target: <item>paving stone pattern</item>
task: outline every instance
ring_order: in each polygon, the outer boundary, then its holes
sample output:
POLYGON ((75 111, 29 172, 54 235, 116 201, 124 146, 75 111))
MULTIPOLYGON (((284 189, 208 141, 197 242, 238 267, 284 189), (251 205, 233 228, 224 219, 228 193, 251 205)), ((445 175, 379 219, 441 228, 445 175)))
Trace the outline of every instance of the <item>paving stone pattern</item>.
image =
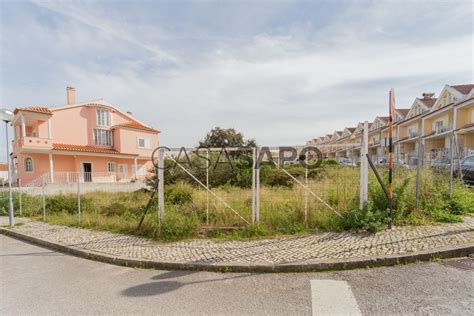
POLYGON ((107 232, 53 225, 41 222, 26 221, 23 225, 13 228, 18 232, 49 241, 118 257, 159 261, 164 262, 197 263, 254 264, 310 263, 321 262, 330 259, 348 259, 378 257, 385 255, 414 253, 420 251, 474 243, 474 217, 468 217, 463 223, 423 226, 412 226, 398 227, 373 234, 348 232, 336 233, 330 232, 301 236, 292 236, 272 239, 249 241, 217 241, 200 239, 166 243, 138 237, 111 233, 107 232))

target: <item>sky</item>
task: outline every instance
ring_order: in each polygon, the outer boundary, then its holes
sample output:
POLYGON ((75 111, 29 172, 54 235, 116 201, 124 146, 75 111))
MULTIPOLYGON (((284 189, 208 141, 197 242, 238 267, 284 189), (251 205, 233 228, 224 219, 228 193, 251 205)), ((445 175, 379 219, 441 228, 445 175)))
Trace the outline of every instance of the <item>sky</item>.
MULTIPOLYGON (((397 108, 409 108, 416 97, 425 92, 439 93, 446 84, 473 83, 473 6, 471 1, 222 1, 10 1, 0 0, 0 107, 13 109, 18 106, 40 105, 53 107, 66 104, 66 85, 75 86, 78 101, 104 99, 125 111, 132 111, 137 119, 160 130, 161 144, 171 146, 195 146, 212 127, 234 128, 243 133, 245 138, 255 138, 258 144, 271 146, 304 144, 309 139, 357 125, 359 121, 371 121, 378 115, 388 115, 388 90, 395 88, 397 108)), ((5 160, 5 132, 3 126, 0 130, 0 160, 5 160)))

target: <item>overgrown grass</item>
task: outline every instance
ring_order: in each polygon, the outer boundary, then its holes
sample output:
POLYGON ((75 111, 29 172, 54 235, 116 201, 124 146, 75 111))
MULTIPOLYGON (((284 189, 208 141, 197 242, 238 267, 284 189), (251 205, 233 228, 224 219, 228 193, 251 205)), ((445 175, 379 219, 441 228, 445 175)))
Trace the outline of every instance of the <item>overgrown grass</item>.
MULTIPOLYGON (((321 231, 366 230, 374 232, 386 227, 388 221, 387 212, 387 200, 383 191, 371 172, 369 184, 369 202, 359 211, 359 170, 348 166, 328 165, 316 171, 308 185, 325 203, 308 194, 306 207, 304 189, 297 185, 292 186, 262 185, 260 195, 260 224, 246 225, 240 217, 201 188, 180 182, 165 186, 165 216, 163 222, 159 222, 156 197, 152 202, 141 229, 136 228, 151 194, 144 190, 131 193, 113 193, 99 192, 83 194, 81 198, 81 227, 138 235, 163 240, 177 240, 201 236, 211 227, 211 236, 228 239, 241 239, 258 238, 321 231), (343 215, 341 219, 332 209, 343 215)), ((449 176, 423 169, 420 180, 420 195, 418 208, 416 205, 416 175, 414 171, 401 168, 395 171, 394 196, 395 203, 394 218, 395 225, 419 225, 433 223, 461 221, 461 216, 474 213, 474 193, 472 189, 463 187, 458 181, 454 181, 452 195, 449 189, 449 176)), ((56 224, 77 226, 77 195, 46 196, 46 221, 56 224)), ((226 185, 222 185, 212 189, 237 212, 250 222, 252 198, 250 189, 226 185)), ((42 197, 23 194, 22 201, 23 215, 43 220, 42 197)), ((8 206, 4 197, 0 202, 0 213, 6 214, 8 206)), ((15 210, 19 209, 18 194, 14 194, 15 210)), ((386 179, 386 170, 380 170, 382 177, 386 179)))

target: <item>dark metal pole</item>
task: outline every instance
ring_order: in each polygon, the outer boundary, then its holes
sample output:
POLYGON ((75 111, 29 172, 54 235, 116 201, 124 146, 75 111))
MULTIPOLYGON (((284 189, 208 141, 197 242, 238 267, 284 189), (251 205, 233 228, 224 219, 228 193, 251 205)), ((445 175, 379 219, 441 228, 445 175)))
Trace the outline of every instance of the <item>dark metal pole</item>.
POLYGON ((369 155, 367 153, 366 156, 370 166, 374 173, 387 198, 388 201, 389 199, 389 195, 387 190, 384 185, 381 177, 378 171, 372 161, 369 155))
POLYGON ((388 184, 388 199, 389 217, 389 221, 388 226, 391 230, 393 219, 393 191, 392 187, 393 167, 392 157, 393 153, 392 139, 393 127, 393 114, 395 107, 395 102, 394 89, 392 88, 389 94, 389 132, 389 156, 388 163, 389 167, 388 184))

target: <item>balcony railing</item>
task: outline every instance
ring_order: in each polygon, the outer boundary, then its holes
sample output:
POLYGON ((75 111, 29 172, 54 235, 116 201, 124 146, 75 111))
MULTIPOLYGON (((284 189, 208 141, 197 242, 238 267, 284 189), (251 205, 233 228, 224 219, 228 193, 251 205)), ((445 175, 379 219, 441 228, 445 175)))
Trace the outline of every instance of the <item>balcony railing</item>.
POLYGON ((42 149, 47 150, 52 149, 52 140, 48 138, 33 137, 29 136, 25 136, 25 137, 20 138, 13 141, 13 148, 14 152, 16 152, 24 148, 25 149, 42 149))
POLYGON ((452 129, 451 126, 447 125, 446 126, 442 125, 444 126, 436 126, 435 129, 436 134, 440 134, 448 131, 452 129))
POLYGON ((410 139, 414 138, 419 137, 419 133, 417 132, 410 131, 408 137, 409 135, 409 139, 410 139))
POLYGON ((146 176, 134 176, 127 173, 113 172, 54 172, 52 176, 50 172, 48 172, 31 182, 26 184, 25 187, 41 187, 41 186, 54 183, 55 184, 71 184, 79 182, 84 183, 90 182, 91 183, 123 183, 132 182, 139 179, 144 179, 146 176))

